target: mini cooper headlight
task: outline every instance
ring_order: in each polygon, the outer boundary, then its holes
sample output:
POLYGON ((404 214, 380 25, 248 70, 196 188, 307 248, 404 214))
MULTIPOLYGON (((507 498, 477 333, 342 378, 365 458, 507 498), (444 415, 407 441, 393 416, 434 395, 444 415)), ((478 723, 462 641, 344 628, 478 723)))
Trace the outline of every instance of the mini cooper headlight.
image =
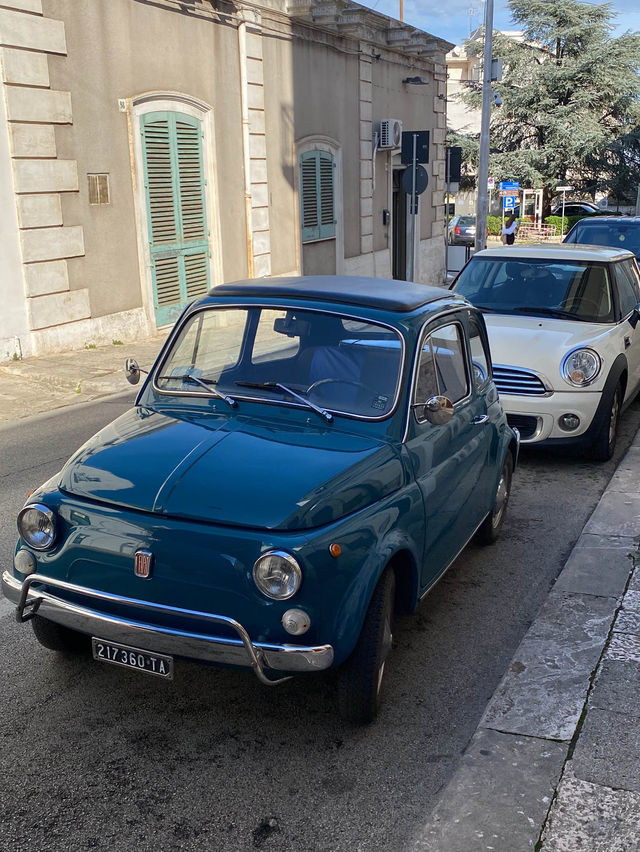
POLYGON ((572 385, 576 387, 583 387, 588 385, 594 381, 600 372, 602 362, 600 356, 593 350, 585 348, 583 349, 577 349, 569 353, 563 360, 561 371, 564 379, 572 385))
POLYGON ((283 551, 271 551, 260 556, 256 561, 253 568, 253 578, 260 591, 268 597, 277 600, 285 600, 291 598, 297 591, 300 585, 302 577, 301 570, 294 557, 283 551))
POLYGON ((42 504, 36 503, 24 507, 20 512, 17 519, 18 532, 27 545, 37 550, 45 550, 52 547, 55 539, 56 531, 55 515, 49 508, 42 504))

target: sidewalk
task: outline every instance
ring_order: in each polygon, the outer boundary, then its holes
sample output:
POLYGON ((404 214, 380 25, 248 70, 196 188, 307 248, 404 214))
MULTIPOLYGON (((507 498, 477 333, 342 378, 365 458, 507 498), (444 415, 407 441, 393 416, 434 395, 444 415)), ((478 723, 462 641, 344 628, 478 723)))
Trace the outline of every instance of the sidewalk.
POLYGON ((8 362, 0 363, 0 425, 49 411, 67 405, 96 399, 104 396, 132 390, 125 377, 124 362, 127 357, 134 357, 142 368, 150 368, 166 337, 165 333, 131 343, 107 345, 8 362))
POLYGON ((546 852, 635 852, 640 851, 640 574, 638 544, 640 533, 640 436, 639 432, 587 524, 540 612, 518 648, 510 666, 494 694, 454 776, 444 790, 415 843, 415 852, 520 852, 525 849, 546 852))
MULTIPOLYGON (((638 543, 640 539, 640 431, 587 524, 540 612, 518 648, 455 772, 411 847, 418 852, 523 852, 527 850, 558 852, 640 852, 640 566, 638 543)), ((133 389, 124 377, 124 358, 134 356, 142 367, 150 367, 165 338, 157 336, 131 344, 113 345, 0 364, 0 426, 59 407, 133 389)))

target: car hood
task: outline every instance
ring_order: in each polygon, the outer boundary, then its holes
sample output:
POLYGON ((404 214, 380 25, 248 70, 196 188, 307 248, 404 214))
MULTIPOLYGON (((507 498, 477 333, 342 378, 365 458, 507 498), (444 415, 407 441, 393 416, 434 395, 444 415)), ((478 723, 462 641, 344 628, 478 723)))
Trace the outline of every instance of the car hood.
POLYGON ((398 450, 383 442, 337 430, 336 425, 303 426, 239 417, 220 417, 210 414, 189 420, 137 407, 123 415, 88 441, 64 466, 59 484, 62 491, 81 497, 156 514, 223 524, 277 530, 301 530, 327 524, 364 507, 399 488, 403 481, 403 469, 398 450))
POLYGON ((591 346, 599 350, 599 340, 611 332, 611 325, 546 318, 484 313, 484 317, 488 330, 492 360, 495 365, 513 366, 534 371, 543 375, 554 388, 569 389, 561 377, 560 368, 563 357, 570 351, 581 346, 591 346))

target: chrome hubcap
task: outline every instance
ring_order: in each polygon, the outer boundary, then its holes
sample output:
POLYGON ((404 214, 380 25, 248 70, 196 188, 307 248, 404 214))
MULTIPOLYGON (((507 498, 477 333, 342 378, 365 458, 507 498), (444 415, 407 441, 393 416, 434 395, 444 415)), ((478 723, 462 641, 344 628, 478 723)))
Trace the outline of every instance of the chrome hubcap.
POLYGON ((615 394, 610 417, 609 432, 609 443, 611 444, 614 440, 617 428, 617 423, 619 411, 619 397, 617 393, 615 394))
POLYGON ((496 494, 493 515, 493 525, 496 526, 498 525, 504 512, 508 496, 507 483, 505 475, 503 470, 496 494))
POLYGON ((379 695, 381 688, 383 679, 386 657, 391 648, 393 636, 391 630, 391 617, 389 612, 385 618, 381 652, 381 662, 378 670, 377 687, 377 692, 379 695))

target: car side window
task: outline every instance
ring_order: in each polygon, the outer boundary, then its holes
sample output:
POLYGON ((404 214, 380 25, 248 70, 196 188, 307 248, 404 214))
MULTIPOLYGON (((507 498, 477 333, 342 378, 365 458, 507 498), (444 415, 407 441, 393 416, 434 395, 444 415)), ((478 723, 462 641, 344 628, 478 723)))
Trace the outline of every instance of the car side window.
POLYGON ((469 338, 471 355, 473 379, 475 387, 478 388, 485 384, 491 375, 490 358, 479 324, 476 318, 471 316, 469 322, 470 327, 469 338))
POLYGON ((424 341, 420 355, 414 399, 415 403, 423 403, 435 395, 445 396, 454 404, 468 395, 469 385, 466 368, 462 329, 459 324, 453 323, 434 330, 424 341))
POLYGON ((616 263, 616 276, 620 306, 620 313, 622 317, 628 316, 640 303, 640 291, 632 259, 616 263))

